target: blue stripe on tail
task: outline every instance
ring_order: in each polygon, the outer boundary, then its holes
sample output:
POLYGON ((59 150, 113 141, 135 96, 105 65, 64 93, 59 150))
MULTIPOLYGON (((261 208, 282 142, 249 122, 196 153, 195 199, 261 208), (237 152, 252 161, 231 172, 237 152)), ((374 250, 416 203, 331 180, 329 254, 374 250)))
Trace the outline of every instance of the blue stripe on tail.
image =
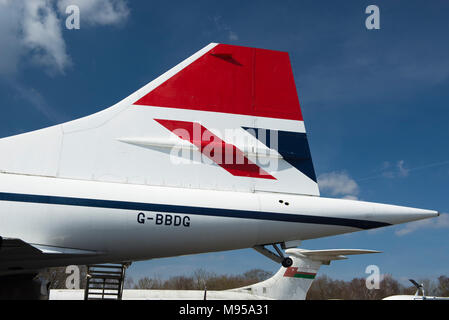
POLYGON ((278 136, 278 141, 277 145, 272 145, 271 134, 276 130, 271 130, 247 127, 241 127, 244 129, 255 137, 269 148, 274 149, 282 156, 285 161, 300 171, 315 182, 317 181, 306 133, 302 133, 285 131, 276 131, 278 136))

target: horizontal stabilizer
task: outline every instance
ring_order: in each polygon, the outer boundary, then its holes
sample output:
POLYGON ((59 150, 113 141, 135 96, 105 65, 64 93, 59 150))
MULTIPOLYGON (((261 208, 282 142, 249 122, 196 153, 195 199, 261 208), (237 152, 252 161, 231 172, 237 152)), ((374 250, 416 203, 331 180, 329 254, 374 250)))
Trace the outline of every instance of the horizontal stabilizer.
POLYGON ((311 260, 318 261, 322 261, 340 260, 347 259, 346 255, 370 254, 371 253, 381 253, 380 251, 359 249, 337 249, 317 250, 295 249, 287 249, 286 252, 287 254, 299 257, 306 257, 311 260))

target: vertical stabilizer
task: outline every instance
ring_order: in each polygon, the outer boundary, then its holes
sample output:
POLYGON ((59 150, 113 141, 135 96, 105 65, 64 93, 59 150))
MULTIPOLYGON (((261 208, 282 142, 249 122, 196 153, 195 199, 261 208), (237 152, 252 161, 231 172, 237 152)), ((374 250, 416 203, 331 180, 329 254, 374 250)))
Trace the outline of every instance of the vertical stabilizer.
POLYGON ((212 43, 112 107, 93 115, 49 128, 0 140, 0 172, 110 182, 218 190, 283 192, 318 196, 319 192, 292 70, 288 53, 270 50, 212 43))
POLYGON ((265 298, 269 298, 279 300, 305 300, 307 293, 315 278, 319 269, 322 264, 328 265, 333 260, 338 260, 347 259, 345 255, 363 254, 372 253, 379 253, 379 251, 352 249, 321 250, 287 249, 286 253, 292 258, 293 262, 292 266, 287 268, 281 267, 277 273, 272 277, 262 282, 245 287, 231 290, 231 291, 244 292, 265 298))

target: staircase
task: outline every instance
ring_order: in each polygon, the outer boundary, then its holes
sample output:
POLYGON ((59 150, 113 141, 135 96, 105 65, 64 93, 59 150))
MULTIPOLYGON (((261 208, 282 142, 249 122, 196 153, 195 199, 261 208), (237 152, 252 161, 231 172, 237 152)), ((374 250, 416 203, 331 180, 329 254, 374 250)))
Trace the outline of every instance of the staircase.
POLYGON ((103 265, 89 265, 87 271, 87 277, 84 300, 121 300, 127 264, 105 264, 103 265))

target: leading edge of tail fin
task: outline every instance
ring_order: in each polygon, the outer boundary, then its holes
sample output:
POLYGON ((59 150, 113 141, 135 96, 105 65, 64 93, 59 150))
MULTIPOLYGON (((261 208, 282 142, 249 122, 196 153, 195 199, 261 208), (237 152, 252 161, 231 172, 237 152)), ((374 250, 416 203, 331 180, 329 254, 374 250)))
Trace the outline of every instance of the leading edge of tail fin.
POLYGON ((331 261, 338 260, 347 259, 346 255, 365 254, 381 252, 372 250, 350 249, 314 250, 296 249, 287 249, 286 253, 292 258, 293 262, 292 266, 287 268, 281 267, 277 273, 272 277, 266 280, 256 284, 240 288, 229 290, 232 291, 249 293, 262 298, 267 298, 279 300, 305 300, 309 289, 313 282, 321 265, 329 265, 331 261))
POLYGON ((288 53, 263 49, 212 43, 112 107, 90 116, 39 131, 0 140, 0 151, 5 156, 0 159, 0 171, 31 174, 100 181, 223 190, 282 192, 311 195, 319 195, 318 187, 288 53), (34 159, 33 163, 26 159, 34 159))

